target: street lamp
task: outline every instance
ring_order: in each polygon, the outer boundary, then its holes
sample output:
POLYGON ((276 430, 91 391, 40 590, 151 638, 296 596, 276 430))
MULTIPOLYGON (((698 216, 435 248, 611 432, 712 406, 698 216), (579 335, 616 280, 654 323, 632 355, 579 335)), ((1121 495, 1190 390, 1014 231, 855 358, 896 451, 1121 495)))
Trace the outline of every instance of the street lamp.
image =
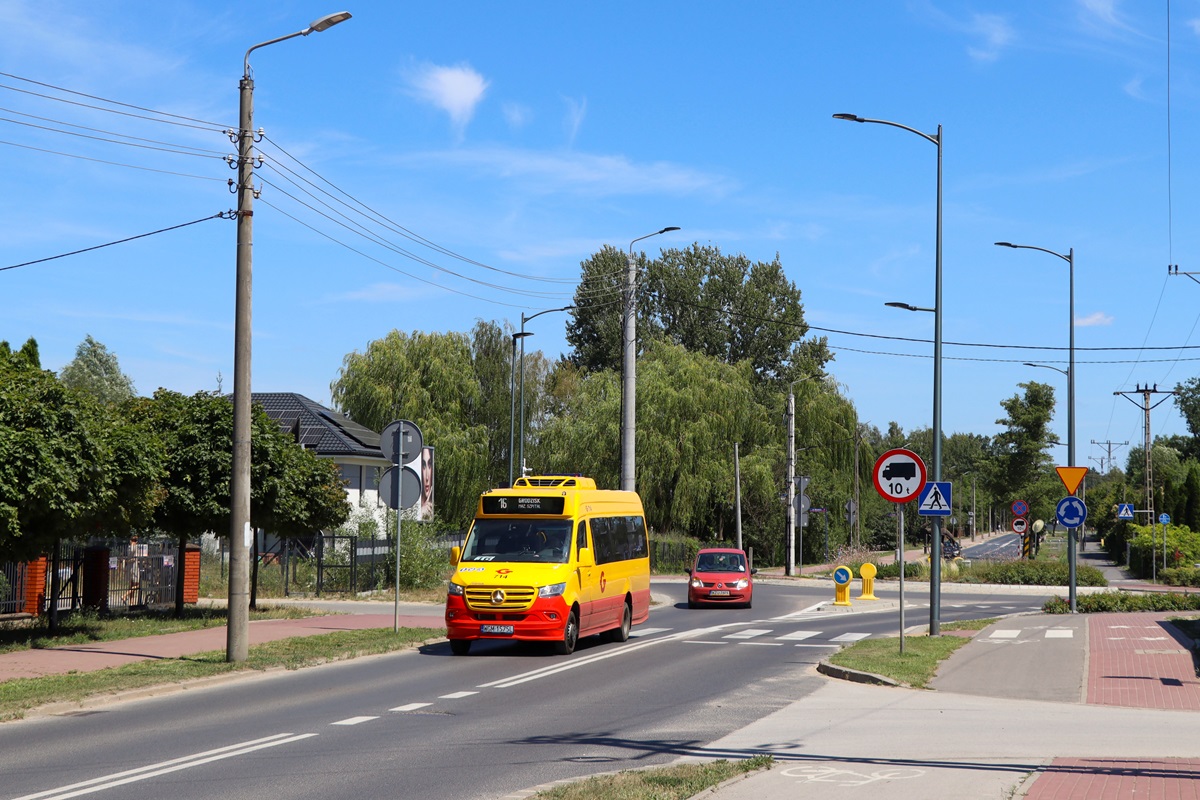
POLYGON ((621 490, 635 491, 635 450, 636 416, 635 409, 636 387, 636 266, 633 256, 633 243, 668 232, 679 230, 679 226, 669 226, 631 241, 627 257, 627 271, 624 302, 622 362, 623 366, 621 438, 621 490))
MULTIPOLYGON (((571 310, 576 307, 572 305, 560 308, 543 310, 527 317, 522 311, 521 320, 521 331, 514 335, 514 341, 519 338, 521 342, 520 365, 521 378, 520 383, 520 412, 519 465, 522 478, 525 473, 524 446, 525 419, 524 398, 524 338, 534 334, 525 332, 525 323, 543 314, 571 310)), ((512 467, 510 459, 510 487, 512 484, 512 467)))
POLYGON ((227 662, 243 662, 248 656, 249 589, 249 552, 252 534, 250 515, 251 434, 251 368, 252 266, 254 135, 252 128, 254 83, 250 73, 249 56, 256 49, 292 38, 323 31, 351 17, 350 12, 339 12, 319 18, 306 29, 254 45, 245 52, 243 76, 239 85, 239 130, 228 134, 238 147, 237 163, 238 177, 236 189, 237 195, 235 337, 233 404, 234 408, 231 492, 230 561, 227 638, 227 662))
MULTIPOLYGON (((787 425, 788 429, 787 450, 787 506, 786 510, 787 528, 785 575, 792 576, 795 572, 796 557, 795 536, 796 525, 795 498, 795 403, 794 386, 815 376, 809 375, 792 382, 789 386, 787 405, 787 425)), ((802 574, 803 555, 801 551, 800 556, 800 573, 802 574)))
POLYGON ((516 384, 515 386, 517 340, 534 334, 521 332, 512 334, 512 350, 510 362, 510 439, 508 481, 509 486, 513 486, 513 471, 515 440, 515 427, 514 423, 516 402, 516 384))
MULTIPOLYGON (((938 125, 936 136, 932 135, 899 123, 878 119, 865 118, 852 114, 839 113, 832 116, 836 119, 861 123, 873 123, 899 128, 919 136, 935 145, 937 150, 936 173, 936 232, 935 255, 935 288, 934 305, 932 309, 925 309, 903 304, 888 304, 909 310, 933 311, 934 316, 934 346, 932 426, 933 446, 932 456, 933 464, 932 481, 941 481, 941 459, 942 331, 942 184, 943 140, 942 125, 938 125)), ((929 635, 940 635, 941 528, 940 517, 934 516, 932 520, 933 530, 933 541, 931 549, 930 617, 929 635)))
MULTIPOLYGON (((1068 263, 1069 278, 1069 365, 1066 371, 1068 394, 1068 437, 1068 466, 1072 467, 1076 466, 1075 455, 1075 379, 1076 375, 1075 358, 1074 285, 1074 264, 1073 247, 1066 254, 1040 247, 996 241, 995 245, 1015 249, 1026 249, 1039 251, 1059 258, 1068 263)), ((1076 552, 1075 531, 1073 528, 1068 538, 1069 584, 1069 605, 1071 613, 1077 613, 1076 580, 1076 552)))

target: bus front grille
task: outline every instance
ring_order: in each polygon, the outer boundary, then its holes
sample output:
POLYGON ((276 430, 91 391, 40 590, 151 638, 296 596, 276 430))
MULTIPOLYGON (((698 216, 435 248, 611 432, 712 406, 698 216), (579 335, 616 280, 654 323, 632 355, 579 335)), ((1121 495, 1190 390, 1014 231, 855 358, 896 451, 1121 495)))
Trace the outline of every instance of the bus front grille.
POLYGON ((465 597, 468 607, 474 610, 489 611, 523 610, 531 607, 537 595, 536 588, 524 586, 507 586, 499 587, 477 586, 465 588, 465 597))

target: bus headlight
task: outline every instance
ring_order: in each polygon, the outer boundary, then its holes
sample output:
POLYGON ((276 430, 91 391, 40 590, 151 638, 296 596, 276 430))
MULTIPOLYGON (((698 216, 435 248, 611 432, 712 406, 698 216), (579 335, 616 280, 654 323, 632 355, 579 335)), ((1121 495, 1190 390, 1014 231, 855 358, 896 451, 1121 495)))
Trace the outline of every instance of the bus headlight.
POLYGON ((564 592, 566 587, 566 582, 540 587, 538 591, 539 598, 549 598, 561 596, 564 592))
POLYGON ((463 596, 464 592, 463 586, 451 582, 448 586, 448 595, 453 596, 463 596))

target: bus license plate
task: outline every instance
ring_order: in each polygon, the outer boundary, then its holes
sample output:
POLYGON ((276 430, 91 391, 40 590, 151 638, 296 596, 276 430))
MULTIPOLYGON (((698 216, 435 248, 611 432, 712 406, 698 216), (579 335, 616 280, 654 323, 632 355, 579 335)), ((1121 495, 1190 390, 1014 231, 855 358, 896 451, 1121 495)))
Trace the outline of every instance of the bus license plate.
POLYGON ((710 590, 710 596, 717 597, 725 597, 730 596, 730 592, 727 590, 710 590))
POLYGON ((480 630, 482 634, 491 634, 512 635, 514 632, 514 626, 510 624, 509 625, 489 624, 482 624, 480 630))

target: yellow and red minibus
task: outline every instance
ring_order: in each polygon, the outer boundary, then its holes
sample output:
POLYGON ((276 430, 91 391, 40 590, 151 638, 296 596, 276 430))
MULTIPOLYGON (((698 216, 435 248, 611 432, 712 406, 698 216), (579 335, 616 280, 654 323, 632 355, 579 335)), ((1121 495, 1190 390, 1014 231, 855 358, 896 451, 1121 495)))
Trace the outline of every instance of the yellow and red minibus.
POLYGON ((483 492, 464 546, 452 548, 451 563, 456 567, 449 584, 445 617, 451 648, 456 655, 468 654, 473 640, 490 639, 551 642, 558 654, 571 654, 579 638, 604 633, 611 641, 626 642, 632 625, 648 620, 650 603, 648 534, 642 503, 636 492, 597 489, 594 479, 582 476, 522 476, 510 487, 483 492))

